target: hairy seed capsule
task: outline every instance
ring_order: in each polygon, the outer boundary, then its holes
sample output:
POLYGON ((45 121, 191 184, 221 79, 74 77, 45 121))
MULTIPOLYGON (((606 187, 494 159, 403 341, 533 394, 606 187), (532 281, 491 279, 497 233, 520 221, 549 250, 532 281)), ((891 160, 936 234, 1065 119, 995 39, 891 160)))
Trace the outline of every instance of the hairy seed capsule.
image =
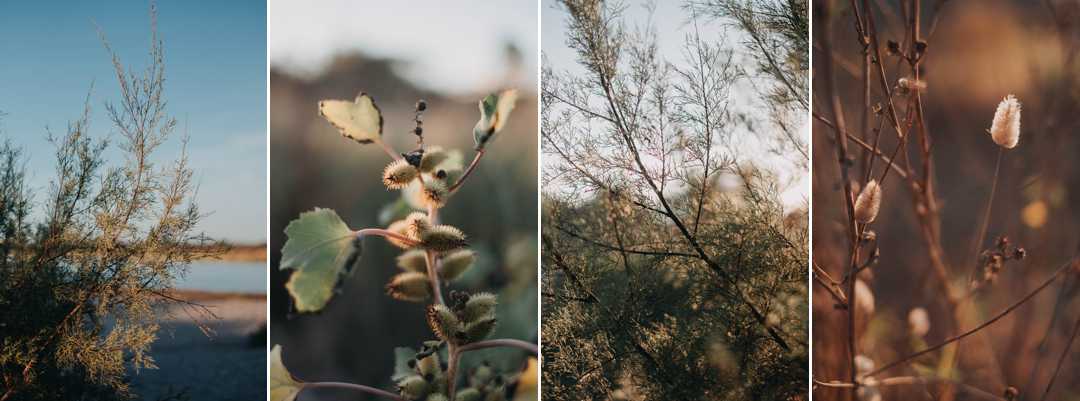
POLYGON ((413 212, 406 217, 405 220, 408 224, 407 233, 412 238, 421 239, 423 233, 427 231, 430 227, 430 222, 426 213, 420 212, 413 212))
POLYGON ((482 395, 478 389, 472 388, 466 388, 458 392, 455 397, 455 401, 479 401, 482 399, 482 395))
POLYGON ((1021 105, 1014 95, 1010 94, 1003 99, 999 104, 994 115, 990 132, 991 136, 995 143, 1004 148, 1009 149, 1014 148, 1018 143, 1020 132, 1021 105))
POLYGON ((466 237, 462 231, 454 227, 447 225, 437 225, 431 227, 421 235, 421 246, 426 249, 441 252, 446 252, 467 246, 466 237))
MULTIPOLYGON (((419 237, 411 234, 410 231, 411 224, 406 220, 399 220, 390 224, 386 229, 391 232, 414 240, 419 242, 419 237)), ((397 247, 403 249, 410 249, 412 248, 411 244, 396 238, 387 236, 386 238, 388 242, 397 247)))
POLYGON ((472 295, 465 304, 462 314, 462 318, 467 324, 481 320, 492 319, 495 317, 495 309, 497 304, 497 300, 495 294, 485 292, 472 295))
POLYGON ((405 272, 394 276, 390 283, 386 285, 386 290, 389 295, 396 299, 405 301, 418 302, 426 300, 431 295, 430 284, 426 275, 422 273, 414 272, 405 272))
POLYGON ((434 377, 442 373, 440 360, 437 352, 423 358, 418 361, 417 366, 418 371, 421 375, 426 376, 430 375, 434 377))
POLYGON ((412 249, 401 254, 396 258, 398 267, 405 271, 422 273, 426 273, 426 251, 419 249, 412 249))
POLYGON ((419 201, 425 206, 431 208, 439 208, 445 205, 446 200, 449 195, 447 185, 441 180, 428 179, 424 181, 424 185, 419 192, 419 201))
POLYGON ((427 396, 429 389, 428 383, 419 375, 411 375, 401 380, 398 384, 401 396, 409 400, 416 400, 427 396))
POLYGON ((874 221, 879 211, 882 196, 880 187, 875 180, 870 180, 857 198, 854 207, 854 217, 857 222, 867 224, 874 221))
POLYGON ((413 180, 417 178, 419 174, 418 170, 403 159, 397 159, 386 166, 383 173, 383 183, 388 189, 395 190, 401 189, 405 187, 413 180))
POLYGON ((470 378, 470 382, 472 386, 479 387, 485 386, 490 382, 493 377, 494 373, 491 367, 486 363, 476 367, 470 378))
POLYGON ((419 168, 421 172, 428 173, 436 169, 439 165, 448 158, 448 153, 443 148, 434 146, 426 148, 421 160, 419 168))
POLYGON ((474 251, 467 249, 463 249, 446 254, 441 257, 442 265, 440 272, 440 276, 445 280, 450 281, 457 279, 472 266, 476 259, 476 255, 474 251))
POLYGON ((494 329, 497 322, 495 317, 485 319, 481 319, 470 323, 465 326, 465 334, 468 341, 471 342, 479 341, 489 336, 494 329))
POLYGON ((461 323, 455 313, 449 309, 446 305, 440 304, 436 304, 428 307, 428 321, 429 325, 435 334, 441 339, 450 342, 456 342, 462 329, 461 323))

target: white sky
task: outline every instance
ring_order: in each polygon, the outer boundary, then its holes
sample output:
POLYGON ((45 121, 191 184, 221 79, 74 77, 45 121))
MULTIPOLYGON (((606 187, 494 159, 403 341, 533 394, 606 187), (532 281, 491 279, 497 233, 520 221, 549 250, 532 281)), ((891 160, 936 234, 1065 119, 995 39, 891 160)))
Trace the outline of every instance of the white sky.
POLYGON ((510 40, 523 52, 529 87, 535 87, 538 61, 538 8, 536 0, 490 1, 475 0, 450 2, 433 0, 368 2, 348 0, 301 1, 297 0, 268 0, 269 39, 268 56, 271 64, 302 73, 317 73, 335 54, 353 50, 361 50, 374 56, 396 58, 409 63, 403 71, 404 75, 424 87, 454 94, 464 94, 488 89, 504 77, 502 54, 503 44, 510 40))
MULTIPOLYGON (((662 56, 672 63, 682 62, 685 35, 693 28, 688 23, 688 14, 682 9, 683 1, 657 1, 650 14, 649 1, 626 1, 627 8, 623 15, 628 24, 651 24, 656 26, 658 34, 658 48, 662 56)), ((543 0, 541 12, 542 24, 541 32, 542 48, 548 63, 558 71, 583 71, 576 60, 577 54, 566 45, 566 13, 554 0, 543 0)), ((795 169, 791 163, 769 153, 759 145, 755 146, 752 140, 740 150, 741 160, 752 160, 760 166, 772 169, 786 185, 783 189, 782 200, 787 207, 802 207, 808 199, 809 175, 805 169, 795 169)), ((699 23, 701 34, 707 40, 714 37, 718 41, 726 30, 733 33, 731 29, 723 26, 720 22, 702 18, 699 23)), ((736 98, 754 99, 760 95, 748 85, 738 85, 733 91, 736 98)), ((808 121, 802 121, 799 125, 803 138, 809 138, 808 121)), ((739 45, 739 39, 732 34, 727 40, 730 45, 739 45)))

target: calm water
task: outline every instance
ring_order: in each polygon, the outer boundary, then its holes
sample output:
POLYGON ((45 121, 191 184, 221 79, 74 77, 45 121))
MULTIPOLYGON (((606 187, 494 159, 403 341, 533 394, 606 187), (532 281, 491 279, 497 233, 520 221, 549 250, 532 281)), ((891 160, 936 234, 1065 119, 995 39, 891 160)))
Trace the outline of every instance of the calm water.
POLYGON ((267 268, 265 262, 232 262, 200 261, 192 264, 189 268, 186 276, 177 282, 176 287, 180 289, 220 292, 256 293, 265 294, 266 290, 267 268))

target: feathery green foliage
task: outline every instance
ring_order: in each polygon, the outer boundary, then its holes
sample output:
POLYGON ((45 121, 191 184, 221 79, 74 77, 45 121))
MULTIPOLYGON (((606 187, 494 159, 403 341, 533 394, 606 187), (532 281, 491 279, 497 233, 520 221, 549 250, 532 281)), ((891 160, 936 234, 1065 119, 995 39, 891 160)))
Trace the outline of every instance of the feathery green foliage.
POLYGON ((81 118, 69 124, 66 134, 48 137, 55 146, 56 170, 48 193, 36 194, 28 187, 22 150, 8 140, 0 146, 0 389, 0 400, 109 400, 133 398, 126 372, 155 366, 148 352, 158 329, 156 303, 168 300, 165 293, 190 261, 206 255, 197 250, 210 242, 194 229, 201 216, 192 199, 195 187, 184 155, 170 165, 156 165, 150 156, 171 137, 177 124, 166 112, 164 94, 164 53, 154 30, 149 65, 141 74, 127 71, 113 52, 113 61, 119 84, 119 104, 107 104, 107 111, 118 139, 115 143, 90 137, 89 100, 81 118), (104 156, 109 148, 120 150, 122 163, 109 163, 104 156))

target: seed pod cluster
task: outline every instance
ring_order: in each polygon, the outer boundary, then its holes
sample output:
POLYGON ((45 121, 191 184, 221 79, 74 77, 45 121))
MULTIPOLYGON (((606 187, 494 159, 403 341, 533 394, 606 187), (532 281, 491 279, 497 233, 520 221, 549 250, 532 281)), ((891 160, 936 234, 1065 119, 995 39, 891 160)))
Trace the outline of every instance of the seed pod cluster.
POLYGON ((492 333, 497 323, 495 311, 497 304, 495 296, 489 293, 478 293, 480 294, 458 296, 456 293, 454 298, 458 298, 453 307, 441 304, 436 304, 429 307, 428 312, 428 322, 433 332, 442 340, 456 344, 463 344, 482 340, 492 333))
MULTIPOLYGON (((401 237, 387 237, 389 241, 405 251, 396 258, 397 266, 403 271, 394 277, 386 287, 387 293, 395 299, 414 302, 422 302, 428 300, 433 291, 428 273, 428 252, 433 253, 440 263, 438 273, 444 280, 450 281, 459 277, 472 266, 476 258, 475 252, 465 248, 467 244, 464 233, 454 227, 446 225, 433 225, 425 212, 415 212, 389 225, 386 229, 401 237)), ((472 327, 474 332, 484 331, 482 327, 472 327)))
POLYGON ((480 365, 472 369, 469 373, 468 379, 469 387, 458 390, 455 399, 462 401, 503 401, 507 400, 511 385, 502 375, 497 374, 486 360, 480 365))
POLYGON ((446 373, 438 352, 439 342, 428 342, 433 344, 425 344, 424 348, 412 359, 408 360, 408 366, 412 371, 396 379, 397 388, 402 398, 412 401, 432 401, 447 400, 448 384, 446 373))

